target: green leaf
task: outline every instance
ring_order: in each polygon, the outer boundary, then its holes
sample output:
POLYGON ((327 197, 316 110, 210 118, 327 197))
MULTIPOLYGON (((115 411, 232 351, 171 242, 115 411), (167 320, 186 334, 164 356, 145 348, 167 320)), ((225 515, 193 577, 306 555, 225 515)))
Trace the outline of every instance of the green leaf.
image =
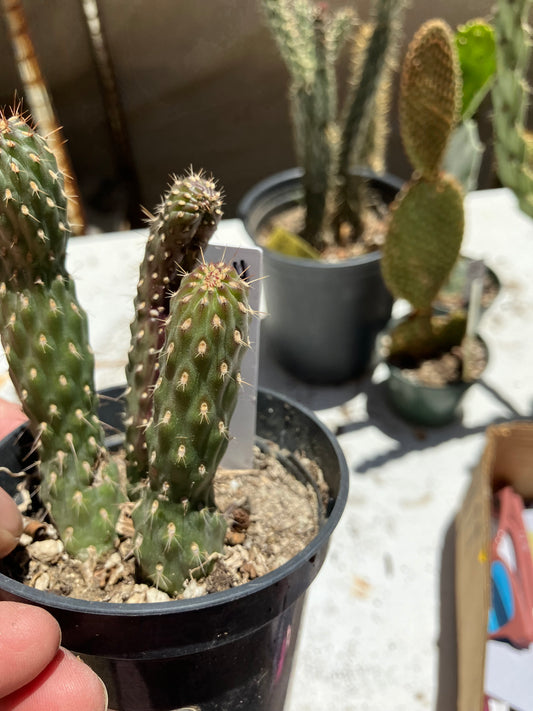
POLYGON ((458 27, 455 38, 463 80, 463 96, 461 114, 463 119, 471 117, 474 113, 489 90, 496 70, 496 61, 494 29, 483 20, 472 20, 467 23, 458 27))

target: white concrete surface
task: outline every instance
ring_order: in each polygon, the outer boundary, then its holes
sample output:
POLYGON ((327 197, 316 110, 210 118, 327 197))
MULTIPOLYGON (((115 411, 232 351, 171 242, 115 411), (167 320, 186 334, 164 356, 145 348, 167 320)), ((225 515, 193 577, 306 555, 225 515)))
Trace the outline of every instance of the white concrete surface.
POLYGON ((484 444, 485 426, 508 419, 533 418, 533 221, 518 210, 514 196, 505 189, 470 194, 466 200, 467 224, 462 253, 483 258, 501 279, 502 291, 481 322, 480 330, 490 349, 490 361, 481 384, 474 385, 465 397, 463 421, 435 430, 415 428, 404 423, 389 411, 379 387, 369 376, 337 388, 311 388, 295 382, 268 362, 262 364, 262 381, 294 396, 315 409, 323 420, 336 430, 351 471, 350 492, 345 514, 333 537, 325 565, 309 591, 287 711, 315 711, 329 707, 341 711, 452 711, 455 707, 455 668, 453 586, 453 520, 484 444))

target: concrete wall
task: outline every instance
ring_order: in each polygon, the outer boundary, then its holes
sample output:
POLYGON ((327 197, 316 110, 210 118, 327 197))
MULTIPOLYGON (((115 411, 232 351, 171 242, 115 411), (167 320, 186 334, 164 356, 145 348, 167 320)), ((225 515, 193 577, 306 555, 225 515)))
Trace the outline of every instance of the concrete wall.
MULTIPOLYGON (((212 171, 224 185, 227 198, 226 216, 233 216, 236 203, 247 188, 260 178, 294 164, 287 112, 285 69, 259 13, 258 0, 100 0, 99 5, 125 113, 142 203, 150 209, 157 201, 170 173, 180 172, 191 164, 212 171)), ((113 227, 114 209, 120 202, 121 188, 111 189, 116 182, 116 163, 81 5, 77 0, 24 0, 28 24, 65 133, 84 202, 89 208, 91 220, 106 228, 113 227)), ((413 0, 405 25, 405 42, 425 18, 441 15, 453 25, 472 17, 489 15, 491 0, 413 0)), ((12 105, 14 93, 23 94, 4 24, 0 22, 0 101, 12 105)), ((397 127, 393 122, 389 153, 389 170, 406 177, 408 171, 398 140, 397 127)), ((356 3, 360 18, 368 17, 369 1, 356 3)), ((491 170, 484 170, 483 187, 492 185, 491 170)), ((332 0, 332 7, 346 3, 332 0)))

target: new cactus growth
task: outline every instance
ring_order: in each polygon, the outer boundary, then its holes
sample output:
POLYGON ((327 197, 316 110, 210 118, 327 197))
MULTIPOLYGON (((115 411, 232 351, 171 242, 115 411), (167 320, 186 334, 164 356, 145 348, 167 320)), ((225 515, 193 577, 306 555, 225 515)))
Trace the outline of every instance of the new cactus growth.
POLYGON ((392 205, 382 261, 382 270, 385 281, 394 296, 408 300, 415 309, 409 319, 398 326, 391 334, 391 355, 405 352, 417 358, 429 356, 451 345, 450 341, 460 342, 465 328, 464 318, 460 317, 456 323, 446 324, 432 317, 432 303, 439 290, 448 277, 458 257, 464 229, 463 195, 458 183, 442 170, 442 158, 458 115, 460 96, 460 77, 453 37, 450 28, 441 20, 431 20, 423 25, 410 43, 402 68, 399 111, 402 142, 414 170, 413 176, 392 205))
POLYGON ((41 480, 39 494, 70 554, 83 558, 91 547, 101 554, 114 545, 116 521, 127 491, 138 491, 134 521, 138 526, 140 570, 154 583, 171 593, 179 590, 186 578, 198 571, 205 572, 224 542, 225 520, 214 508, 212 479, 229 440, 229 425, 240 387, 240 363, 248 342, 248 325, 251 314, 247 299, 248 284, 229 266, 203 264, 201 252, 221 218, 221 197, 212 180, 198 173, 175 179, 151 221, 145 257, 141 266, 128 368, 129 388, 129 482, 120 482, 117 466, 105 446, 103 428, 97 416, 98 399, 94 389, 94 358, 89 344, 87 316, 76 299, 75 285, 65 266, 66 242, 69 232, 62 176, 44 138, 40 137, 21 115, 0 118, 0 310, 2 341, 13 381, 35 437, 41 480))
POLYGON ((405 4, 404 0, 375 0, 373 7, 373 21, 355 31, 355 15, 346 8, 331 14, 324 4, 306 0, 262 0, 264 12, 290 76, 289 98, 296 156, 303 170, 305 224, 299 236, 320 251, 328 243, 344 243, 357 240, 361 235, 366 204, 362 182, 351 177, 350 170, 353 166, 382 169, 387 130, 386 115, 391 72, 394 66, 398 36, 405 4), (349 37, 353 37, 352 50, 353 60, 345 105, 339 111, 336 75, 336 62, 343 47, 349 37))
POLYGON ((151 391, 158 377, 158 354, 163 344, 166 320, 169 314, 170 295, 177 290, 183 276, 197 264, 221 217, 221 195, 213 182, 200 175, 191 174, 182 178, 175 178, 154 215, 150 215, 149 232, 145 254, 140 269, 140 274, 135 302, 135 317, 131 327, 131 345, 126 376, 129 390, 127 397, 130 418, 126 430, 128 473, 129 483, 135 483, 146 473, 147 461, 144 431, 151 415, 151 391))

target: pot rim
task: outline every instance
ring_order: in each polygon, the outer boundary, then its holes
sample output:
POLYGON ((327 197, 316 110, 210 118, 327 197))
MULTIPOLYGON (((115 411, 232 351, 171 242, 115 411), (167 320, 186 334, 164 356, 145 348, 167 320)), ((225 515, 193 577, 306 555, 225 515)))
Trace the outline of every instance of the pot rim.
MULTIPOLYGON (((250 237, 255 241, 255 236, 248 230, 246 217, 254 204, 262 195, 268 192, 273 188, 285 182, 290 183, 299 182, 304 173, 303 167, 293 167, 272 174, 262 179, 250 188, 241 199, 237 206, 236 212, 237 216, 243 223, 250 237)), ((326 270, 343 269, 374 262, 381 259, 381 250, 375 250, 371 252, 337 262, 329 262, 302 257, 291 257, 272 250, 263 249, 263 253, 271 260, 305 269, 322 269, 326 270)), ((391 173, 377 173, 365 167, 355 167, 352 171, 367 178, 386 183, 392 188, 399 190, 404 183, 402 179, 391 173)))
POLYGON ((476 339, 483 347, 485 352, 486 358, 485 366, 478 377, 470 381, 461 381, 438 386, 425 384, 409 378, 402 372, 407 369, 390 363, 386 357, 382 360, 389 370, 390 374, 403 382, 411 385, 419 390, 430 392, 440 392, 445 389, 456 389, 458 390, 468 388, 472 385, 479 382, 486 371, 490 361, 490 352, 487 344, 480 334, 476 333, 474 335, 476 339))
POLYGON ((323 545, 323 541, 329 537, 339 522, 347 501, 349 482, 349 472, 346 460, 336 437, 318 417, 310 409, 293 399, 271 389, 262 387, 257 390, 267 397, 280 400, 303 414, 318 426, 332 447, 339 463, 340 476, 339 489, 329 515, 320 528, 316 536, 305 548, 277 569, 237 587, 191 599, 132 604, 91 601, 75 598, 62 597, 52 592, 37 590, 0 573, 0 588, 9 593, 24 598, 30 603, 71 612, 88 612, 95 615, 116 615, 122 617, 136 617, 140 614, 149 615, 169 615, 220 607, 235 600, 245 598, 276 584, 299 568, 301 564, 313 557, 323 545))

